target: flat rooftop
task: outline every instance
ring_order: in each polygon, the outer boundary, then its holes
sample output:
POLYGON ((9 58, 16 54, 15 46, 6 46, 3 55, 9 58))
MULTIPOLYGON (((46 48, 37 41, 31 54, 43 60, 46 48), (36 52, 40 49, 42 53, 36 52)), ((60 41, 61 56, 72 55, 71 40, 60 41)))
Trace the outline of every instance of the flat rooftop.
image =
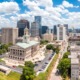
POLYGON ((2 65, 0 65, 0 69, 7 71, 10 70, 10 69, 2 65))
POLYGON ((26 48, 30 47, 34 45, 39 44, 39 42, 35 41, 30 41, 27 43, 20 42, 16 43, 16 45, 21 47, 25 49, 26 48))
POLYGON ((79 64, 79 59, 77 58, 73 59, 73 57, 71 60, 71 64, 79 64))
POLYGON ((70 54, 71 58, 77 58, 78 57, 78 53, 74 52, 71 52, 71 56, 70 54))

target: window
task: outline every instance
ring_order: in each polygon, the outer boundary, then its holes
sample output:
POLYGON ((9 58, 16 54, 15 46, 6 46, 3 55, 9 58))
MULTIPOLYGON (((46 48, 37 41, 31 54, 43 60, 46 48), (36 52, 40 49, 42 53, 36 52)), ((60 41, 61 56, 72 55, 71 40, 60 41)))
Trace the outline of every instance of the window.
POLYGON ((22 55, 22 53, 19 54, 22 55))

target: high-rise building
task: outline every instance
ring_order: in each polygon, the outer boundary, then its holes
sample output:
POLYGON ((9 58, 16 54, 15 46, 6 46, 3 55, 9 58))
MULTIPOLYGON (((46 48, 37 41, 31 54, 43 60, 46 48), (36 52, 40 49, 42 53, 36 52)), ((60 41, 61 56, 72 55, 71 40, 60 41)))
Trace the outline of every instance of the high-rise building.
POLYGON ((66 27, 66 31, 67 35, 69 35, 68 26, 68 24, 64 24, 64 27, 66 27))
POLYGON ((66 36, 67 38, 66 33, 66 27, 65 27, 62 25, 61 25, 57 27, 57 40, 66 40, 67 39, 66 36))
POLYGON ((39 37, 39 26, 38 28, 39 24, 37 22, 33 22, 32 24, 31 22, 31 30, 30 28, 31 33, 31 37, 39 37))
POLYGON ((56 35, 57 35, 57 25, 54 25, 53 30, 53 34, 56 35))
POLYGON ((41 16, 35 16, 35 22, 37 22, 39 26, 39 35, 41 38, 42 34, 42 30, 41 21, 41 16))
POLYGON ((17 26, 19 31, 18 30, 19 34, 19 37, 24 35, 24 30, 27 26, 28 30, 30 28, 29 23, 29 21, 24 19, 22 19, 17 22, 17 26))
POLYGON ((42 26, 42 34, 45 34, 48 29, 49 29, 48 26, 42 26))
POLYGON ((16 39, 18 36, 18 28, 2 28, 2 32, 1 33, 2 37, 1 41, 3 44, 7 44, 10 43, 15 44, 16 40, 16 39))

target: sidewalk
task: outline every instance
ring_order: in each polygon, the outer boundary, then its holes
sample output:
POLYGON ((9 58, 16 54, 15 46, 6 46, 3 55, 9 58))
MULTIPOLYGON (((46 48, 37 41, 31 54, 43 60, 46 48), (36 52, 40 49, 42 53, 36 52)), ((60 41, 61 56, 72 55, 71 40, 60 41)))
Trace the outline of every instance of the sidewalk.
POLYGON ((54 67, 51 73, 50 78, 49 80, 62 80, 60 75, 57 74, 57 67, 59 62, 59 58, 58 58, 54 67))

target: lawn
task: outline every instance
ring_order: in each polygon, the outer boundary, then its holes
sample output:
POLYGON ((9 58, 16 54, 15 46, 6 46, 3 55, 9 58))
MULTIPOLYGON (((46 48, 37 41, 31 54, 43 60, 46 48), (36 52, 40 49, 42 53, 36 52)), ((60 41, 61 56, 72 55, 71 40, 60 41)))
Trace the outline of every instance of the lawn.
POLYGON ((1 59, 3 58, 0 58, 0 62, 5 62, 1 59))
POLYGON ((4 73, 0 72, 0 80, 20 80, 20 78, 21 74, 15 72, 11 72, 6 76, 4 73))

